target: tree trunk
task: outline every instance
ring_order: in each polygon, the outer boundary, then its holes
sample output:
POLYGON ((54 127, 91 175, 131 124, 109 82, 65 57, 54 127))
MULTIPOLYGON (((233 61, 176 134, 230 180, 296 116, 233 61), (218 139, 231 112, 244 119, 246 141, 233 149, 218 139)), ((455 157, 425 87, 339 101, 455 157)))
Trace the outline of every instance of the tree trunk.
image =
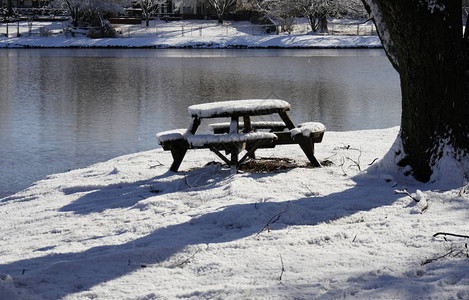
POLYGON ((312 32, 316 33, 317 30, 316 25, 316 19, 314 15, 315 14, 309 14, 308 17, 309 22, 312 30, 312 32))
POLYGON ((71 14, 72 22, 74 27, 78 27, 78 12, 74 10, 71 10, 71 14))
POLYGON ((7 14, 8 16, 12 16, 13 14, 12 4, 11 1, 13 0, 7 0, 7 14))
POLYGON ((402 98, 401 136, 404 156, 398 165, 411 167, 413 176, 420 181, 428 181, 432 175, 433 168, 444 155, 450 155, 455 159, 460 161, 468 155, 469 143, 469 122, 468 89, 469 85, 467 48, 463 37, 461 1, 451 0, 432 1, 410 0, 362 0, 375 23, 389 59, 400 75, 402 98))
POLYGON ((327 33, 328 31, 328 23, 327 18, 328 17, 324 16, 319 20, 319 32, 323 33, 327 33))

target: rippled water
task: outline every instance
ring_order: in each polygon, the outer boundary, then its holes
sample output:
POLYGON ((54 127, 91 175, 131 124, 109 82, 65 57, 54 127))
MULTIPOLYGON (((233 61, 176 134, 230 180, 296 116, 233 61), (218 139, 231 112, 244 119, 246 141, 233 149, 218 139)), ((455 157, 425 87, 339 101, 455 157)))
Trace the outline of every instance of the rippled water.
POLYGON ((0 183, 0 197, 16 192, 48 174, 66 171, 123 154, 156 148, 155 132, 188 126, 187 105, 222 100, 256 98, 280 98, 292 103, 290 115, 295 122, 320 121, 330 130, 336 131, 390 127, 400 124, 400 92, 398 76, 381 50, 259 50, 133 49, 0 49, 0 183))

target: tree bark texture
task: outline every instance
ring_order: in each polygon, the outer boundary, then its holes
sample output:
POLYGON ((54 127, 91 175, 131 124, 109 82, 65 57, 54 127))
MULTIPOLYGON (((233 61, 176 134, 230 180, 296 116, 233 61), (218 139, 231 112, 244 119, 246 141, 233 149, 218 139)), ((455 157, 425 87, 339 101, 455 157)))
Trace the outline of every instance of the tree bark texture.
POLYGON ((406 157, 400 161, 399 166, 411 166, 414 177, 421 181, 428 181, 432 174, 432 168, 444 154, 445 149, 450 149, 455 159, 460 160, 468 155, 469 143, 469 121, 468 90, 469 84, 468 44, 462 31, 462 9, 460 0, 362 0, 375 23, 387 55, 400 76, 402 97, 401 136, 406 157))
POLYGON ((12 16, 13 14, 12 4, 12 0, 7 0, 7 14, 8 16, 12 16))

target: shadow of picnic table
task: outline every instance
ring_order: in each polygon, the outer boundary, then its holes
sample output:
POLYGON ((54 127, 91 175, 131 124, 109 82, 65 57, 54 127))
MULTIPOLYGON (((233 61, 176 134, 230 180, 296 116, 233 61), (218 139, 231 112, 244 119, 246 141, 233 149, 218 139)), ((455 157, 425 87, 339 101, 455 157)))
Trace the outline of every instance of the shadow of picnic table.
MULTIPOLYGON (((74 293, 88 290, 92 287, 126 275, 150 265, 163 264, 189 246, 223 243, 239 240, 257 235, 272 218, 278 215, 278 220, 270 226, 270 230, 277 230, 294 225, 307 225, 312 226, 393 203, 398 197, 387 184, 390 193, 382 195, 385 182, 356 178, 356 185, 347 190, 325 196, 313 196, 289 201, 239 204, 228 205, 219 210, 201 215, 185 222, 158 229, 143 237, 118 245, 104 245, 91 248, 82 252, 53 254, 27 259, 23 259, 0 265, 0 273, 12 275, 16 284, 51 299, 61 298, 74 293)), ((86 195, 75 202, 62 208, 63 211, 74 211, 79 214, 104 211, 102 203, 100 208, 87 206, 92 201, 104 201, 104 197, 117 197, 121 191, 136 189, 135 195, 122 202, 118 205, 133 206, 141 195, 149 196, 147 182, 134 183, 108 186, 86 195)), ((201 179, 202 189, 209 190, 214 184, 201 179)), ((70 193, 80 191, 79 189, 64 191, 70 193)), ((263 176, 249 173, 247 176, 263 176)), ((166 178, 167 174, 156 179, 166 178)), ((172 189, 162 192, 171 193, 172 189)), ((165 265, 170 268, 175 266, 165 265)), ((161 217, 155 214, 155 218, 161 217)))

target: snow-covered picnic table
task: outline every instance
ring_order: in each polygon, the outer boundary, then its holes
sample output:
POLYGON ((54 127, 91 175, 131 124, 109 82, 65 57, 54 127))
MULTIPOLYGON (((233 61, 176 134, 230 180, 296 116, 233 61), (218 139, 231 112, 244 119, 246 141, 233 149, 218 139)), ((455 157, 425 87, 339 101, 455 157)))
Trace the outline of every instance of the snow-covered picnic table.
POLYGON ((290 104, 284 100, 272 99, 249 99, 247 100, 243 100, 225 101, 208 103, 193 105, 188 108, 189 114, 194 117, 203 118, 233 117, 246 115, 250 116, 261 115, 267 115, 284 111, 290 110, 290 104))
POLYGON ((325 129, 323 124, 316 122, 309 122, 295 126, 287 113, 291 108, 289 103, 283 100, 275 99, 248 99, 216 102, 193 105, 187 109, 192 118, 192 122, 187 129, 178 129, 158 133, 157 138, 163 149, 171 151, 174 160, 169 170, 176 172, 181 164, 188 149, 208 148, 212 151, 231 167, 234 172, 249 157, 254 158, 256 150, 260 148, 271 148, 283 144, 299 144, 313 166, 320 167, 320 163, 314 155, 314 143, 321 143, 325 129), (211 118, 230 118, 230 122, 213 124, 209 125, 214 134, 195 134, 203 119, 211 118), (282 122, 272 122, 266 121, 256 122, 251 120, 251 116, 270 115, 277 114, 281 117, 282 122), (247 151, 240 160, 238 156, 243 150, 247 151), (222 150, 231 155, 230 159, 221 153, 222 150), (269 131, 258 131, 263 129, 269 131))

